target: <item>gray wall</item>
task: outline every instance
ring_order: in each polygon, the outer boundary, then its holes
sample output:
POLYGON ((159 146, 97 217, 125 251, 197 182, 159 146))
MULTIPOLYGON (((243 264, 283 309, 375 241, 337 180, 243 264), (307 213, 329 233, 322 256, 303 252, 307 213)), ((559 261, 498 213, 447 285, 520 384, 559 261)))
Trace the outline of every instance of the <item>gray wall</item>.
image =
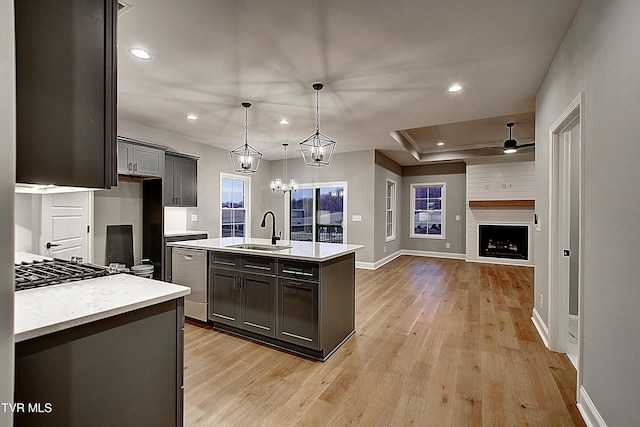
POLYGON ((585 93, 584 116, 584 187, 584 271, 582 311, 583 323, 582 385, 605 422, 611 426, 636 426, 640 417, 638 402, 640 391, 640 334, 636 333, 640 320, 640 288, 638 282, 640 275, 640 229, 636 215, 640 210, 639 184, 640 136, 640 78, 640 3, 636 0, 583 0, 571 26, 561 45, 538 93, 536 113, 536 175, 537 179, 536 208, 542 219, 543 231, 536 234, 535 303, 544 321, 548 323, 548 307, 540 305, 540 293, 548 300, 548 263, 546 251, 549 246, 549 128, 581 90, 585 93))
MULTIPOLYGON (((0 55, 2 62, 0 69, 0 96, 2 100, 0 104, 0 156, 3 160, 0 170, 0 206, 0 240, 5 243, 0 246, 0 402, 13 402, 14 340, 14 268, 13 264, 14 254, 14 195, 15 173, 15 96, 14 13, 12 0, 0 0, 0 55)), ((12 416, 10 412, 0 411, 0 425, 12 425, 12 416)))
POLYGON ((126 225, 131 224, 133 228, 133 247, 135 264, 140 264, 142 257, 142 182, 137 182, 119 180, 118 186, 108 190, 94 191, 94 214, 93 237, 94 257, 93 262, 100 265, 108 265, 106 253, 106 225, 126 225))
POLYGON ((42 195, 24 194, 15 193, 15 252, 24 252, 39 253, 39 243, 41 223, 41 203, 42 195))
POLYGON ((466 250, 466 165, 462 163, 446 163, 441 164, 407 167, 403 167, 402 202, 401 214, 404 218, 403 226, 401 232, 403 249, 411 250, 457 254, 465 254, 466 250), (410 238, 410 232, 411 198, 410 194, 411 184, 424 183, 436 183, 441 182, 446 183, 446 202, 445 239, 410 238), (451 248, 446 248, 446 242, 450 243, 451 248), (456 215, 460 216, 460 220, 456 220, 456 215))
POLYGON ((379 261, 389 256, 394 254, 402 249, 402 232, 405 222, 405 215, 402 209, 403 203, 403 186, 402 167, 377 151, 375 155, 374 208, 375 217, 374 234, 374 262, 379 261), (396 184, 396 202, 395 206, 396 222, 396 239, 386 242, 386 190, 387 180, 393 180, 396 184))

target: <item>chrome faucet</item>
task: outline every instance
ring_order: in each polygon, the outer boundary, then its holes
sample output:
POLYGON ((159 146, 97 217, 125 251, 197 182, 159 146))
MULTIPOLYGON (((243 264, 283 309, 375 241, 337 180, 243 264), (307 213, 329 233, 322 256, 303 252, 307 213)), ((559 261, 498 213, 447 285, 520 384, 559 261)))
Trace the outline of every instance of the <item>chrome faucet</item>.
POLYGON ((260 226, 263 228, 266 226, 266 218, 268 214, 271 214, 272 218, 272 227, 273 225, 272 231, 271 244, 275 245, 277 240, 280 240, 280 237, 276 236, 275 225, 275 214, 271 211, 267 211, 263 216, 262 221, 260 226))

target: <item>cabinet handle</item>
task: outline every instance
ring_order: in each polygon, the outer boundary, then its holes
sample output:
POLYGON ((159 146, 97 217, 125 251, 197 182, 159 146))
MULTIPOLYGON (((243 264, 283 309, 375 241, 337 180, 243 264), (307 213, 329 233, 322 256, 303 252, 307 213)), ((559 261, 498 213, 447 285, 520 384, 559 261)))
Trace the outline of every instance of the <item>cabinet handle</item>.
POLYGON ((138 164, 136 163, 134 163, 133 167, 133 171, 136 172, 137 172, 138 168, 138 164))
POLYGON ((283 269, 282 272, 285 273, 298 275, 309 276, 313 276, 313 273, 304 272, 302 271, 298 271, 283 269))
POLYGON ((184 259, 187 260, 193 260, 194 258, 194 256, 192 255, 184 255, 184 259))
POLYGON ((132 170, 133 166, 132 162, 129 162, 127 166, 127 168, 130 172, 132 170))
POLYGON ((298 282, 290 282, 292 281, 288 282, 289 287, 290 286, 297 287, 302 287, 303 285, 302 283, 298 282))

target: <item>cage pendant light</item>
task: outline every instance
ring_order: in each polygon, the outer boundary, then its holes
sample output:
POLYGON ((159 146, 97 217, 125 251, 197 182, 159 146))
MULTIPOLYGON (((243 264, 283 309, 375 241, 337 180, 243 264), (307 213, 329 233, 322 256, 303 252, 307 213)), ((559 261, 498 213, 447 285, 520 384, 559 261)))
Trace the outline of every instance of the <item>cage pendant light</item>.
POLYGON ((236 172, 243 173, 253 173, 257 172, 260 161, 262 157, 262 154, 254 148, 248 144, 248 108, 252 105, 248 102, 241 102, 245 110, 245 129, 244 144, 230 152, 230 155, 236 172))
POLYGON ((273 192, 282 192, 284 195, 288 192, 294 192, 298 190, 298 185, 294 178, 287 181, 287 143, 283 143, 284 151, 283 173, 283 178, 277 178, 271 181, 270 186, 273 192))
POLYGON ((321 167, 329 165, 334 151, 336 142, 320 132, 319 117, 319 92, 323 87, 323 83, 314 83, 312 86, 316 93, 316 132, 310 136, 299 144, 302 152, 303 158, 307 166, 321 167))

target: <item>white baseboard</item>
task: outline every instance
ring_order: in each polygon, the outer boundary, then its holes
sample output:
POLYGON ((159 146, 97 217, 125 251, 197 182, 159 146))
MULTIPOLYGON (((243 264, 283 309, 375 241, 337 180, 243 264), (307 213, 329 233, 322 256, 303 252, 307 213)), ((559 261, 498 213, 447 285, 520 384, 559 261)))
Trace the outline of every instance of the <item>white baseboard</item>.
POLYGON ((534 306, 531 319, 539 335, 543 341, 544 345, 549 349, 549 331, 536 308, 534 306))
POLYGON ((465 260, 466 254, 443 252, 424 251, 416 250, 410 250, 404 249, 401 251, 402 255, 419 256, 439 258, 445 258, 452 259, 465 260))
POLYGON ((373 263, 365 262, 356 262, 356 268, 366 269, 371 270, 375 270, 388 263, 392 261, 402 255, 402 251, 397 251, 394 253, 389 255, 384 258, 373 263))
POLYGON ((440 258, 445 258, 463 260, 465 259, 465 254, 426 251, 408 250, 402 249, 384 258, 373 263, 360 261, 356 262, 356 268, 375 270, 390 262, 403 255, 418 256, 440 258))
POLYGON ((577 406, 582 417, 588 427, 607 427, 607 425, 590 398, 587 393, 583 386, 580 386, 578 395, 578 399, 577 406))

